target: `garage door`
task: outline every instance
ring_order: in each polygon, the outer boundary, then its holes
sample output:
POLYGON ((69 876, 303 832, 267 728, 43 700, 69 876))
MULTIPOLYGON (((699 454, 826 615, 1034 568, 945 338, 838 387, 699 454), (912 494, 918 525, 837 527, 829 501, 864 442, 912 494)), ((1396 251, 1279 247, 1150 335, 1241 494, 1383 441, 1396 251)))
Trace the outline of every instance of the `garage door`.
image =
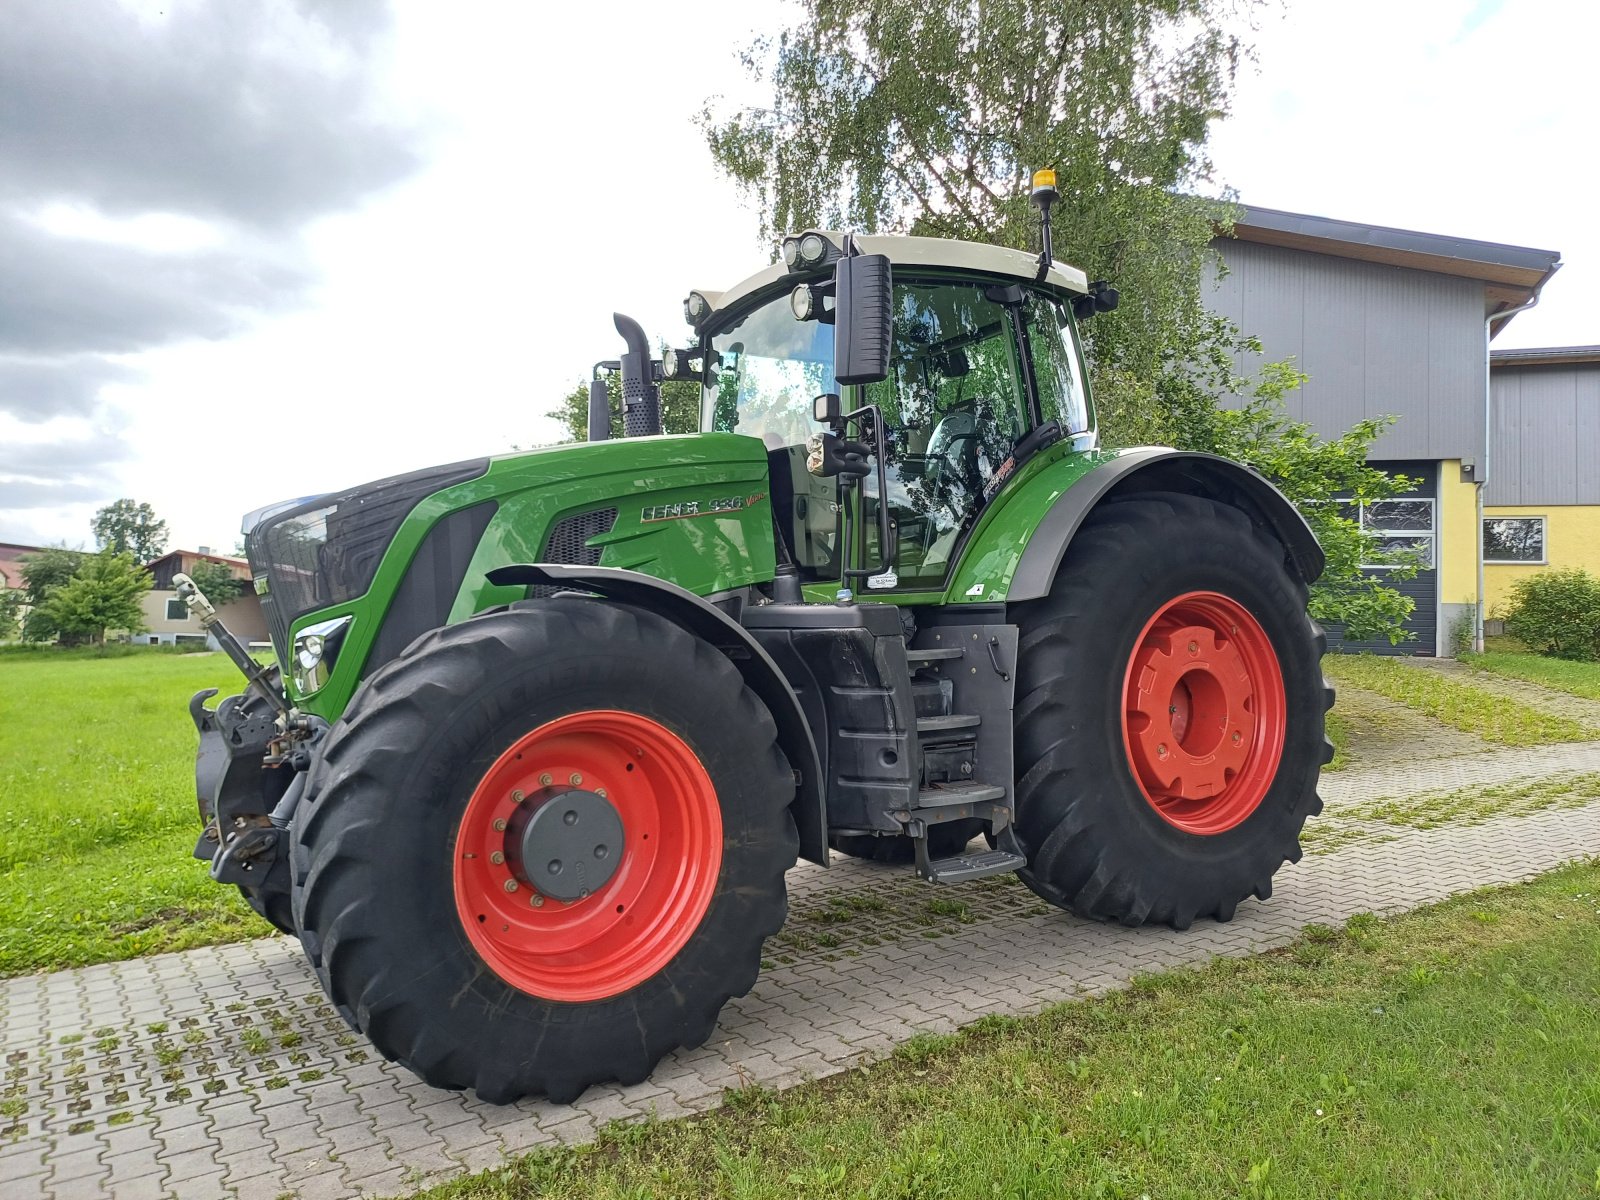
POLYGON ((1401 497, 1360 506, 1362 525, 1379 538, 1386 549, 1411 549, 1425 565, 1412 578, 1396 581, 1382 568, 1370 568, 1370 572, 1413 599, 1414 609, 1405 626, 1411 637, 1395 646, 1386 641, 1345 641, 1338 626, 1328 627, 1330 650, 1395 655, 1435 655, 1437 644, 1438 583, 1437 494, 1438 467, 1436 462, 1373 462, 1374 467, 1420 480, 1415 489, 1401 497))

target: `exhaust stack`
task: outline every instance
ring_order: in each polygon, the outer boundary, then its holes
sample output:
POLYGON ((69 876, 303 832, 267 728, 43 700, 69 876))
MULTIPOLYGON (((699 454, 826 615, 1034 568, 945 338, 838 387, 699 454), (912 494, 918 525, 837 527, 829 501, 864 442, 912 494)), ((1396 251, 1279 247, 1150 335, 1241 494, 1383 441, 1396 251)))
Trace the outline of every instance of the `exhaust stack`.
POLYGON ((615 327, 627 345, 627 352, 621 358, 623 427, 625 437, 656 435, 662 433, 659 394, 647 340, 638 322, 617 312, 614 316, 615 327))

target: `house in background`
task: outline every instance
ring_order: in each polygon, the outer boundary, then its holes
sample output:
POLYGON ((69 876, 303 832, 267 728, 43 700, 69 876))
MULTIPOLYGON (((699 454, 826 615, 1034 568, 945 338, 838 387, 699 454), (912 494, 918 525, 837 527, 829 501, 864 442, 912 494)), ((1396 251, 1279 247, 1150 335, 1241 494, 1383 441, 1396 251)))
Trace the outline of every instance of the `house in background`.
MULTIPOLYGON (((23 572, 23 558, 45 549, 41 547, 10 543, 0 543, 0 595, 7 591, 20 591, 26 587, 23 572)), ((26 617, 29 610, 25 605, 18 613, 19 620, 26 617)))
POLYGON ((246 559, 212 554, 206 546, 197 551, 171 551, 145 564, 153 577, 152 590, 141 600, 147 631, 131 637, 138 644, 179 644, 187 642, 216 649, 216 641, 205 633, 176 592, 172 578, 179 573, 190 574, 197 563, 208 562, 226 567, 247 588, 240 595, 217 607, 219 614, 230 631, 246 644, 267 642, 268 630, 259 599, 253 590, 249 565, 246 559))
POLYGON ((1492 351, 1490 358, 1492 407, 1489 477, 1485 490, 1484 555, 1488 616, 1502 606, 1515 582, 1548 567, 1580 567, 1600 576, 1600 345, 1492 351))
MULTIPOLYGON (((1561 263, 1557 252, 1463 239, 1260 208, 1247 208, 1229 237, 1213 243, 1226 267, 1210 298, 1211 308, 1262 342, 1265 362, 1291 358, 1310 379, 1286 400, 1290 415, 1326 437, 1340 436, 1361 418, 1397 417, 1372 449, 1373 466, 1419 480, 1407 497, 1365 506, 1359 518, 1389 548, 1414 550, 1424 565, 1413 579, 1395 583, 1416 603, 1407 628, 1413 639, 1400 644, 1343 642, 1333 629, 1329 640, 1338 648, 1389 654, 1449 654, 1454 635, 1470 635, 1482 611, 1486 572, 1480 550, 1485 485, 1494 488, 1496 464, 1506 457, 1493 443, 1489 343, 1519 311, 1532 304, 1561 263)), ((1510 505, 1513 493, 1494 492, 1494 503, 1510 505)), ((1257 364, 1240 362, 1241 371, 1252 375, 1257 364)))
POLYGON ((0 588, 21 589, 25 586, 22 559, 27 556, 42 551, 45 547, 7 543, 0 543, 0 588))

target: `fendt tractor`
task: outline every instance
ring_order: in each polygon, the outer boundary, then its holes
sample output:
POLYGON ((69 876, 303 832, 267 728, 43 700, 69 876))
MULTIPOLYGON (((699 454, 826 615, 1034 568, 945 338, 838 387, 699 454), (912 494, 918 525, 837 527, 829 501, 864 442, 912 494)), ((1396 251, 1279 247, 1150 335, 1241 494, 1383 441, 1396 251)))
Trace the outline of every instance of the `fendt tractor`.
POLYGON ((655 354, 636 321, 614 318, 627 351, 594 371, 587 442, 450 464, 260 509, 244 519, 246 550, 278 665, 257 665, 186 578, 179 589, 248 678, 245 691, 206 708, 215 688, 194 697, 201 858, 273 925, 297 936, 332 1004, 384 1054, 433 1084, 504 1103, 532 1093, 567 1103, 596 1081, 642 1081, 666 1053, 707 1041, 726 1002, 753 987, 765 940, 786 921, 786 873, 800 858, 826 868, 832 852, 896 863, 938 887, 1011 872, 1051 904, 1091 919, 1182 928, 1269 895, 1275 870, 1295 859, 1325 760, 1323 637, 1306 610, 1324 555, 1297 510, 1259 474, 1222 458, 1161 448, 1100 449, 1077 324, 1117 305, 1115 289, 1053 259, 1049 221, 1055 178, 1035 177, 1041 253, 940 239, 805 232, 783 239, 777 262, 725 291, 692 291, 683 305, 693 344, 655 354), (689 378, 703 386, 700 433, 662 435, 659 384, 689 378), (612 439, 605 375, 620 374, 623 438, 612 439))

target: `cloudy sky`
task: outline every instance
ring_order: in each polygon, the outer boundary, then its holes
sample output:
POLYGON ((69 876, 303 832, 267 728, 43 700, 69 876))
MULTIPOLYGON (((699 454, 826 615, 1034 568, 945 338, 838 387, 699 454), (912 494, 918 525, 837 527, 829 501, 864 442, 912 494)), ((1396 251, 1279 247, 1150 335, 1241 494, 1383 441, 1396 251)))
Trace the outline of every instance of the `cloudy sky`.
MULTIPOLYGON (((759 100, 735 59, 754 34, 781 27, 782 0, 696 0, 692 24, 678 5, 562 5, 559 25, 544 6, 415 0, 268 0, 244 5, 211 0, 8 0, 0 30, 0 541, 87 543, 92 510, 119 495, 150 501, 172 526, 173 546, 233 546, 240 514, 263 503, 556 436, 541 412, 618 346, 609 313, 629 311, 655 336, 682 336, 680 299, 690 287, 723 287, 766 261, 755 216, 714 173, 692 118, 709 96, 759 100)), ((1600 6, 1575 0, 1290 0, 1255 32, 1261 63, 1242 80, 1235 116, 1213 141, 1221 176, 1250 204, 1558 250, 1567 262, 1538 310, 1516 318, 1497 346, 1600 342, 1600 236, 1592 215, 1593 46, 1600 44, 1600 6)))

